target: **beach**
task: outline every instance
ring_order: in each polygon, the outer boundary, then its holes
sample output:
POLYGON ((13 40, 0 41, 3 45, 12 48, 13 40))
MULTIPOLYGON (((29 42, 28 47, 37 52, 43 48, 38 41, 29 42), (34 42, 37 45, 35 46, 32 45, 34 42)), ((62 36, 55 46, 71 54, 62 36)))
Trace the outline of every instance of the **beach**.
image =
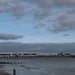
MULTIPOLYGON (((0 75, 12 75, 6 72, 0 72, 0 75)), ((0 65, 0 69, 1 68, 5 65, 0 65)))

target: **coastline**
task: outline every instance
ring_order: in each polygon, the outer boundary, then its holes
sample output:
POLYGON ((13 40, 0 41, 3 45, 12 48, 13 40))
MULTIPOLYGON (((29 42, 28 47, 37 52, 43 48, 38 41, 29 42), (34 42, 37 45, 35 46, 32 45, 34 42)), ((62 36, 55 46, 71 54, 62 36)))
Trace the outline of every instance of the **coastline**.
MULTIPOLYGON (((12 75, 6 72, 0 72, 0 75, 12 75)), ((5 66, 0 64, 0 68, 4 67, 2 66, 5 66)))

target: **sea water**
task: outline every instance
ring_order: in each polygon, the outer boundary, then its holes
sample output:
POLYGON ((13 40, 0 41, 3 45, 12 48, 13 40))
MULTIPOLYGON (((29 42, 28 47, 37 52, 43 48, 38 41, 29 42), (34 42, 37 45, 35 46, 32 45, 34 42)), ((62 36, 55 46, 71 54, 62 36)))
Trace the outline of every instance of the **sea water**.
POLYGON ((17 59, 13 60, 15 59, 11 60, 13 59, 7 60, 0 60, 1 61, 9 62, 13 62, 14 63, 15 62, 20 64, 5 64, 5 65, 1 70, 0 68, 1 72, 2 70, 11 74, 13 74, 13 69, 17 70, 16 71, 16 75, 75 75, 75 58, 51 58, 49 59, 19 59, 15 60, 17 59))

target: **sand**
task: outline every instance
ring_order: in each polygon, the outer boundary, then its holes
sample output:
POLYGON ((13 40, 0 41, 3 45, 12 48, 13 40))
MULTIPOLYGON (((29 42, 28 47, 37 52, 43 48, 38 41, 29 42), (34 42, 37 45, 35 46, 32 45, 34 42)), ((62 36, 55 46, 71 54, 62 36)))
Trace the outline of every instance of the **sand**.
POLYGON ((0 75, 11 75, 11 74, 3 72, 0 72, 0 75))
MULTIPOLYGON (((11 75, 11 74, 4 72, 0 72, 0 75, 11 75)), ((5 65, 0 65, 0 69, 1 68, 5 65)))

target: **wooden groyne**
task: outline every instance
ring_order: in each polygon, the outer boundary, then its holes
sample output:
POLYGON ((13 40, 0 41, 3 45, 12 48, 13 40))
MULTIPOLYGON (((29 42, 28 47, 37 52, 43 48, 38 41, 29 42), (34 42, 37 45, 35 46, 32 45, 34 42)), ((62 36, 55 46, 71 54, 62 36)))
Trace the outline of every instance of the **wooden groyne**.
POLYGON ((13 75, 16 75, 16 71, 17 70, 13 69, 13 75))
POLYGON ((22 64, 22 62, 2 62, 1 60, 0 64, 22 64))

